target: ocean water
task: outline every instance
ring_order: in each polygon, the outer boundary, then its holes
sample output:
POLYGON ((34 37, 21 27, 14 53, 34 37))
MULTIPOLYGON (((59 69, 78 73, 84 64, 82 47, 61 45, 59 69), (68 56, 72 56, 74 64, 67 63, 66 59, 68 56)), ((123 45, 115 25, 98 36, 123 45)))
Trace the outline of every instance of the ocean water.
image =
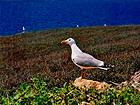
POLYGON ((76 27, 76 25, 79 25, 79 27, 96 26, 103 26, 104 24, 109 25, 125 25, 136 24, 140 24, 140 0, 0 0, 0 35, 10 35, 22 32, 22 27, 24 26, 27 32, 28 31, 33 31, 50 29, 59 28, 63 28, 76 27))

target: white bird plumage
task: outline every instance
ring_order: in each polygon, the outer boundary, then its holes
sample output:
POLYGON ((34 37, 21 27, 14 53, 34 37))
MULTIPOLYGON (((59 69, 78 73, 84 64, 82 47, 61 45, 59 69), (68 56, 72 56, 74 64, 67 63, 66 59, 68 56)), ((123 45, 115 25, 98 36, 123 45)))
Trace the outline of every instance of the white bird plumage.
MULTIPOLYGON (((88 54, 81 51, 76 44, 75 40, 71 38, 68 38, 68 39, 61 42, 62 43, 64 43, 70 45, 72 51, 71 56, 71 58, 74 64, 82 69, 92 69, 97 68, 105 70, 108 70, 109 68, 110 67, 105 67, 105 63, 103 61, 99 60, 88 54)), ((110 66, 112 67, 111 64, 110 66)))

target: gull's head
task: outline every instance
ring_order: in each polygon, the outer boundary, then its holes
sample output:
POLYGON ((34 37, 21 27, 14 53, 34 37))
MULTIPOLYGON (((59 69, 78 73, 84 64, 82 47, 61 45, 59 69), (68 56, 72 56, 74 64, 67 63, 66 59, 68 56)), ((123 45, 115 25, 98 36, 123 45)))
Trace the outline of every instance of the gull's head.
POLYGON ((61 43, 64 44, 69 44, 70 45, 75 44, 75 40, 73 38, 69 38, 67 39, 62 41, 61 43))

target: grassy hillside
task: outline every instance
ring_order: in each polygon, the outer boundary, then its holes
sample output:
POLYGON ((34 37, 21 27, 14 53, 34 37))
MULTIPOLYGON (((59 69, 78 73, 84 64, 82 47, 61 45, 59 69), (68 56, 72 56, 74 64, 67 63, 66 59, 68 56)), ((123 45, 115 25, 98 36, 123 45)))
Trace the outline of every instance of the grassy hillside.
POLYGON ((111 64, 116 65, 114 69, 108 71, 98 70, 99 69, 85 71, 85 78, 94 80, 103 81, 110 82, 108 81, 117 82, 121 82, 129 79, 132 74, 136 71, 140 69, 140 26, 125 26, 119 27, 97 27, 68 29, 54 30, 27 33, 19 34, 15 36, 7 37, 1 37, 0 40, 0 86, 10 88, 16 86, 20 83, 25 82, 30 82, 30 78, 34 75, 38 74, 43 75, 47 78, 49 87, 54 86, 62 86, 66 82, 74 79, 80 75, 80 69, 74 65, 71 60, 70 55, 71 54, 69 46, 64 46, 60 44, 61 41, 70 37, 74 38, 76 41, 78 46, 84 51, 94 56, 99 59, 111 64))

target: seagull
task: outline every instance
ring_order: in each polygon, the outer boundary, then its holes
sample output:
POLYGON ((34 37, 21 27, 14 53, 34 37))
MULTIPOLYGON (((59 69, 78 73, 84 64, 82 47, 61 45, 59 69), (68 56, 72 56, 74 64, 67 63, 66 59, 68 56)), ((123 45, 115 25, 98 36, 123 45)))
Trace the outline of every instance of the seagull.
POLYGON ((104 27, 108 26, 106 25, 108 24, 104 24, 104 27))
POLYGON ((22 30, 23 30, 22 33, 25 33, 25 27, 23 25, 22 30))
MULTIPOLYGON (((96 68, 100 69, 107 70, 114 67, 114 65, 108 64, 106 64, 102 61, 95 58, 91 55, 83 52, 83 51, 80 50, 76 44, 75 40, 73 38, 69 38, 66 40, 64 40, 60 43, 63 44, 68 44, 71 48, 72 53, 71 54, 71 58, 74 64, 80 68, 81 70, 96 69, 96 68)), ((83 73, 82 75, 82 70, 81 72, 81 76, 79 77, 82 77, 83 73)))

